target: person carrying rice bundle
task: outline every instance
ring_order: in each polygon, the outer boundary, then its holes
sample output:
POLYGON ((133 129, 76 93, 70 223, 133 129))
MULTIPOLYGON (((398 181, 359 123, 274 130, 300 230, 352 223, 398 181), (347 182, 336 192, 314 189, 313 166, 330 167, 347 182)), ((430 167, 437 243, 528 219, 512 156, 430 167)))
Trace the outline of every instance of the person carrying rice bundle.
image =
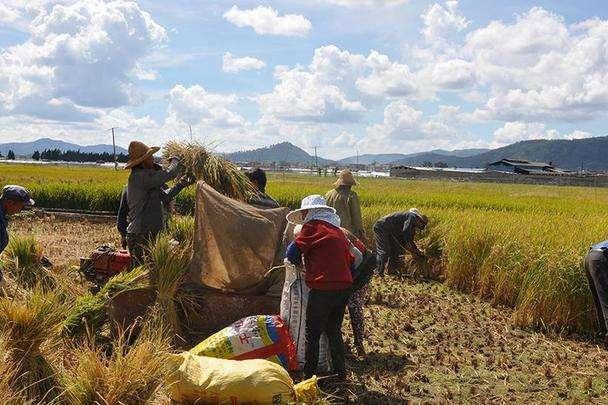
POLYGON ((257 168, 246 172, 246 175, 256 188, 248 200, 248 203, 259 208, 268 209, 280 208, 279 203, 266 193, 267 176, 265 171, 261 168, 257 168))
POLYGON ((164 206, 184 188, 195 181, 184 176, 171 188, 166 189, 162 186, 167 182, 176 178, 184 170, 179 158, 172 158, 168 168, 157 167, 152 156, 161 148, 157 147, 149 147, 140 141, 132 141, 129 146, 129 160, 124 169, 131 169, 126 191, 126 196, 129 222, 126 228, 126 240, 132 259, 132 266, 142 264, 145 248, 149 241, 154 239, 163 229, 166 223, 164 206))
POLYGON ((286 218, 290 223, 302 224, 302 229, 293 242, 288 246, 286 254, 288 260, 293 264, 299 266, 304 262, 305 272, 305 281, 310 290, 306 312, 306 348, 304 372, 305 378, 310 378, 317 373, 319 354, 319 340, 324 331, 328 336, 334 374, 340 379, 346 379, 344 345, 341 329, 345 308, 350 294, 353 281, 351 270, 354 263, 354 258, 350 251, 350 244, 340 226, 340 220, 334 209, 326 205, 325 199, 319 195, 312 195, 302 199, 301 208, 289 213, 286 218))
POLYGON ((347 169, 341 171, 337 180, 334 184, 334 188, 325 194, 327 205, 334 208, 341 221, 341 226, 351 232, 355 236, 360 239, 365 240, 365 232, 363 227, 361 209, 358 195, 352 189, 357 183, 351 171, 347 169))
POLYGON ((381 218, 376 222, 373 228, 375 238, 377 253, 377 266, 380 277, 384 275, 385 269, 388 264, 388 273, 391 274, 395 273, 400 261, 400 258, 406 249, 417 258, 421 259, 425 256, 416 245, 414 239, 416 232, 423 230, 426 226, 428 222, 428 218, 415 208, 413 208, 408 211, 394 213, 381 218))

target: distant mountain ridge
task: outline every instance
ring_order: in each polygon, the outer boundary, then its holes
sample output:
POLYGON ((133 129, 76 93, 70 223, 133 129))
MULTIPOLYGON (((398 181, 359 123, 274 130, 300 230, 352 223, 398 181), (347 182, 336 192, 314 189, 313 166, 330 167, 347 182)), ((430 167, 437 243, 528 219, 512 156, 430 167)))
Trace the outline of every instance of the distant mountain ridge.
MULTIPOLYGON (((30 156, 36 151, 42 152, 44 150, 58 149, 62 151, 66 151, 70 150, 75 151, 81 150, 79 151, 86 153, 113 153, 113 146, 108 144, 86 145, 85 146, 54 139, 47 138, 43 138, 29 142, 17 142, 0 144, 0 153, 5 157, 10 149, 18 156, 30 156)), ((116 146, 116 154, 128 154, 127 150, 119 146, 116 146)))
MULTIPOLYGON (((234 162, 257 162, 262 163, 283 162, 291 164, 315 164, 315 157, 311 155, 302 149, 288 142, 283 142, 271 146, 252 150, 224 154, 223 156, 227 159, 234 162)), ((318 165, 328 165, 334 162, 317 156, 318 165)))
POLYGON ((438 155, 454 157, 468 157, 489 151, 490 149, 477 148, 479 149, 465 149, 449 151, 445 150, 433 150, 429 152, 421 152, 409 154, 367 154, 356 156, 351 156, 338 160, 337 163, 344 164, 353 164, 357 163, 367 165, 376 163, 377 164, 385 164, 412 158, 414 158, 427 153, 438 155))
POLYGON ((395 164, 418 166, 426 162, 443 162, 452 167, 459 167, 480 168, 485 167, 490 163, 506 158, 514 158, 532 161, 551 162, 557 167, 573 170, 582 168, 593 170, 608 170, 608 137, 595 137, 591 138, 568 140, 535 140, 521 141, 510 145, 467 157, 447 156, 431 152, 423 153, 398 160, 395 164))

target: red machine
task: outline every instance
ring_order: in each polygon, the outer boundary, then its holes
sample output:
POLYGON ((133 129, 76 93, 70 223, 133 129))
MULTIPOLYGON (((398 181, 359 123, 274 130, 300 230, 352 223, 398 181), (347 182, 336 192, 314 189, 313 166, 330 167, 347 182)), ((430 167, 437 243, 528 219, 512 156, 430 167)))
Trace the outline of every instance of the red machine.
POLYGON ((117 250, 105 245, 99 247, 91 253, 90 258, 81 258, 80 263, 80 270, 87 279, 100 287, 107 282, 109 278, 119 273, 130 269, 131 261, 131 255, 125 250, 117 250))

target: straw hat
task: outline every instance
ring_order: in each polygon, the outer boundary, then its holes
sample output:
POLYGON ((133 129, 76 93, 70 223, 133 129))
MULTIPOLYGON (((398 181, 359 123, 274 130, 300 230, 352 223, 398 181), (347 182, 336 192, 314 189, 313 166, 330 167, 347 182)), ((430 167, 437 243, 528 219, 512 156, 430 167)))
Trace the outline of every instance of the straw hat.
POLYGON ((352 186, 357 184, 357 183, 351 171, 347 169, 343 169, 339 174, 338 180, 334 183, 335 188, 336 187, 341 186, 352 186))
POLYGON ((138 141, 132 141, 129 145, 128 150, 129 156, 129 160, 123 169, 130 169, 140 164, 160 150, 160 147, 149 147, 142 142, 138 141))
POLYGON ((301 208, 294 210, 287 214, 286 218, 288 222, 301 225, 302 221, 300 213, 305 210, 318 209, 326 210, 330 211, 334 213, 336 212, 334 208, 327 206, 325 198, 320 195, 311 195, 304 198, 301 202, 301 208))

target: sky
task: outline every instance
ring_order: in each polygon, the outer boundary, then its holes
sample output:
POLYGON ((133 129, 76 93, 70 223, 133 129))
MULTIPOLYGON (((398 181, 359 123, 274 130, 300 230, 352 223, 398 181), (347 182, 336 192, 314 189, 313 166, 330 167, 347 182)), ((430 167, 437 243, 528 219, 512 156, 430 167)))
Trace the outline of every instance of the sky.
POLYGON ((0 0, 0 142, 27 141, 47 137, 86 145, 111 142, 110 128, 116 127, 117 144, 126 147, 132 139, 160 146, 170 139, 191 140, 201 141, 217 152, 244 150, 289 141, 311 152, 316 145, 321 156, 335 158, 367 153, 412 153, 434 149, 493 148, 528 139, 574 139, 606 135, 608 104, 608 4, 603 0, 493 0, 428 1, 424 0, 283 0, 279 1, 165 0, 0 0))

